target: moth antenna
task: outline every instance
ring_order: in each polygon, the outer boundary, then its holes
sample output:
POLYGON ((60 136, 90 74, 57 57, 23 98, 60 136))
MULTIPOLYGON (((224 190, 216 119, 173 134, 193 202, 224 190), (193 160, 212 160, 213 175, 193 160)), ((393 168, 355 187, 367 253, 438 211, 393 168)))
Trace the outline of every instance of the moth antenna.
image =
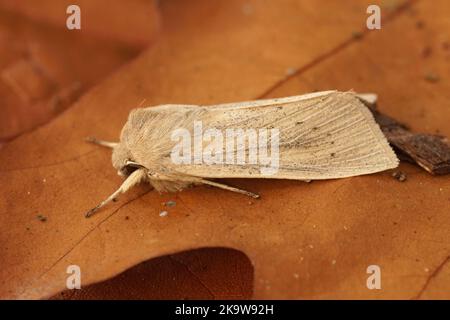
POLYGON ((87 137, 85 140, 90 143, 91 143, 105 147, 112 148, 116 147, 119 144, 116 142, 110 142, 96 139, 95 137, 87 137))
POLYGON ((105 200, 103 201, 95 207, 88 211, 85 215, 86 219, 90 217, 96 212, 103 207, 112 201, 114 201, 121 193, 125 193, 131 188, 146 179, 147 176, 146 169, 143 168, 136 170, 127 177, 127 178, 118 189, 105 200))
POLYGON ((260 195, 244 190, 233 187, 223 184, 207 180, 201 179, 200 182, 201 183, 208 185, 209 185, 223 189, 238 193, 246 195, 256 199, 260 198, 260 195))

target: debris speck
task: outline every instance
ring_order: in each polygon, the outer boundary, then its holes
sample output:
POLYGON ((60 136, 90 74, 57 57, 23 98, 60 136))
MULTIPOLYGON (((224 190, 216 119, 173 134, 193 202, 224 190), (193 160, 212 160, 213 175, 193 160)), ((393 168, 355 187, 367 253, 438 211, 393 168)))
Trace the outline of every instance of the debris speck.
POLYGON ((396 171, 392 173, 392 177, 393 177, 398 180, 398 181, 403 182, 407 180, 407 176, 404 172, 400 171, 396 171))
POLYGON ((286 74, 287 76, 291 76, 295 74, 297 71, 297 69, 293 67, 290 67, 286 69, 286 74))
POLYGON ((356 40, 358 40, 362 38, 363 37, 363 33, 359 31, 354 31, 352 34, 352 38, 356 40))
POLYGON ((44 216, 39 214, 38 216, 37 214, 37 219, 42 222, 46 222, 47 221, 47 217, 44 216))
POLYGON ((332 260, 331 264, 332 262, 332 265, 335 265, 337 261, 336 260, 332 260))
POLYGON ((299 274, 295 273, 293 275, 295 279, 298 279, 299 278, 299 274))
POLYGON ((428 273, 430 271, 429 268, 424 268, 424 271, 428 273))
POLYGON ((419 29, 423 29, 425 25, 425 23, 421 20, 420 20, 416 22, 416 27, 419 29))
POLYGON ((450 49, 450 43, 448 42, 443 42, 442 45, 442 49, 446 50, 450 49))
POLYGON ((45 178, 42 180, 44 184, 45 182, 46 184, 46 178, 45 178))
POLYGON ((249 201, 248 204, 251 205, 254 203, 251 201, 249 201))
POLYGON ((314 230, 316 227, 315 223, 313 226, 314 230))
POLYGON ((168 215, 168 212, 166 211, 161 211, 159 214, 160 217, 164 217, 168 215))
POLYGON ((176 202, 172 200, 170 200, 166 202, 165 205, 165 206, 169 207, 173 207, 176 206, 176 202))
POLYGON ((425 46, 427 47, 423 48, 422 52, 422 56, 425 58, 427 58, 431 56, 432 52, 432 48, 429 46, 425 46))
POLYGON ((32 193, 29 191, 28 190, 27 195, 30 195, 32 193))
POLYGON ((308 247, 311 249, 315 248, 314 247, 311 243, 308 247))
POLYGON ((348 227, 346 226, 342 227, 345 229, 343 230, 348 230, 348 227))
POLYGON ((303 255, 301 258, 300 256, 300 261, 303 261, 304 259, 303 255))
POLYGON ((125 220, 129 220, 129 216, 125 216, 125 220))
POLYGON ((440 81, 440 77, 436 73, 430 72, 431 73, 427 73, 424 78, 425 78, 425 80, 431 83, 436 83, 440 81))

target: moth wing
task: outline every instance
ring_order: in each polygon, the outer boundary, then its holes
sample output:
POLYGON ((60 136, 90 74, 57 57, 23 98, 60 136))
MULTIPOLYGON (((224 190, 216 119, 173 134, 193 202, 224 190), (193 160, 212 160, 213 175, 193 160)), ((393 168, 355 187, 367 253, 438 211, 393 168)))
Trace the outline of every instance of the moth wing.
MULTIPOLYGON (((241 150, 237 147, 232 150, 227 150, 225 141, 221 150, 223 154, 221 162, 206 164, 174 164, 169 157, 165 157, 164 164, 169 170, 182 174, 211 178, 265 178, 309 180, 339 178, 372 173, 398 167, 398 159, 369 111, 353 93, 346 93, 329 91, 308 95, 243 103, 218 105, 203 109, 190 119, 202 121, 203 129, 215 128, 224 133, 229 128, 246 130, 277 129, 279 133, 279 162, 269 162, 271 149, 272 137, 268 132, 267 149, 269 156, 263 165, 259 158, 257 163, 250 163, 249 155, 260 152, 259 146, 246 144, 241 150), (244 164, 237 164, 238 153, 243 149, 246 156, 244 164), (227 163, 226 158, 235 160, 227 163)), ((202 143, 204 148, 210 143, 202 143)))

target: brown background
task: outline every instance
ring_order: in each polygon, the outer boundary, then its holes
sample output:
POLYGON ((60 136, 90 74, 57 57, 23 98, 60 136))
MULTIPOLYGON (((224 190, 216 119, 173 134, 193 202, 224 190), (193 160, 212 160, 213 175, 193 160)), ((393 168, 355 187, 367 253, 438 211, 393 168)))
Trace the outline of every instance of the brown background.
POLYGON ((170 0, 158 2, 133 0, 116 6, 105 6, 103 1, 82 2, 82 32, 64 29, 65 5, 49 1, 16 3, 0 0, 0 70, 1 138, 5 141, 27 131, 0 149, 0 264, 0 297, 5 298, 269 298, 309 299, 326 298, 449 298, 450 183, 448 177, 433 177, 412 165, 401 164, 409 179, 402 184, 391 177, 391 172, 339 180, 304 183, 292 181, 232 180, 226 182, 260 193, 262 200, 250 202, 244 197, 203 186, 175 194, 158 195, 144 186, 135 189, 91 219, 85 219, 82 214, 117 187, 121 180, 111 166, 110 152, 82 142, 88 135, 115 141, 130 109, 141 104, 180 103, 209 104, 298 94, 317 90, 336 89, 379 93, 379 109, 417 131, 449 135, 450 7, 448 1, 379 1, 383 15, 381 31, 369 31, 365 28, 366 8, 373 1, 192 1, 170 0), (63 292, 70 263, 81 266, 83 290, 63 292), (372 264, 381 265, 383 290, 368 290, 366 267, 372 264), (164 201, 176 200, 176 207, 165 208, 164 201), (159 217, 161 209, 170 212, 166 217, 159 217), (47 217, 45 223, 37 219, 38 214, 47 217))

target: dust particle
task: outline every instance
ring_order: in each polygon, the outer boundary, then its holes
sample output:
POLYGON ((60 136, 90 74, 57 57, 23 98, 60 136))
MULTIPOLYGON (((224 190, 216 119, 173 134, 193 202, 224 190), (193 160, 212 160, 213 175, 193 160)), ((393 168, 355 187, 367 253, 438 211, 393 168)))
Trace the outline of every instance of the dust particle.
POLYGON ((422 57, 427 58, 431 56, 432 52, 432 48, 430 46, 426 46, 422 51, 422 57))
POLYGON ((299 278, 299 274, 295 273, 293 275, 295 279, 298 279, 299 278))
POLYGON ((168 212, 166 211, 161 211, 159 214, 160 217, 164 217, 168 215, 168 212))
POLYGON ((400 171, 396 171, 392 173, 392 177, 398 180, 398 181, 403 182, 407 180, 407 176, 404 172, 400 171))
POLYGON ((439 75, 436 74, 432 72, 428 73, 427 73, 424 78, 427 81, 431 83, 436 83, 440 81, 440 79, 439 75))
POLYGON ((46 217, 42 215, 37 215, 37 219, 42 222, 46 222, 47 221, 47 217, 46 217))
POLYGON ((287 76, 291 76, 295 74, 297 71, 297 69, 293 67, 290 67, 286 69, 286 74, 287 76))
POLYGON ((170 200, 166 202, 165 205, 165 206, 169 207, 173 207, 176 206, 176 202, 172 200, 170 200))
POLYGON ((332 265, 335 265, 337 261, 336 260, 332 260, 331 264, 332 262, 332 265))
POLYGON ((362 38, 363 34, 362 32, 358 31, 354 31, 352 34, 352 38, 356 40, 358 40, 362 38))

